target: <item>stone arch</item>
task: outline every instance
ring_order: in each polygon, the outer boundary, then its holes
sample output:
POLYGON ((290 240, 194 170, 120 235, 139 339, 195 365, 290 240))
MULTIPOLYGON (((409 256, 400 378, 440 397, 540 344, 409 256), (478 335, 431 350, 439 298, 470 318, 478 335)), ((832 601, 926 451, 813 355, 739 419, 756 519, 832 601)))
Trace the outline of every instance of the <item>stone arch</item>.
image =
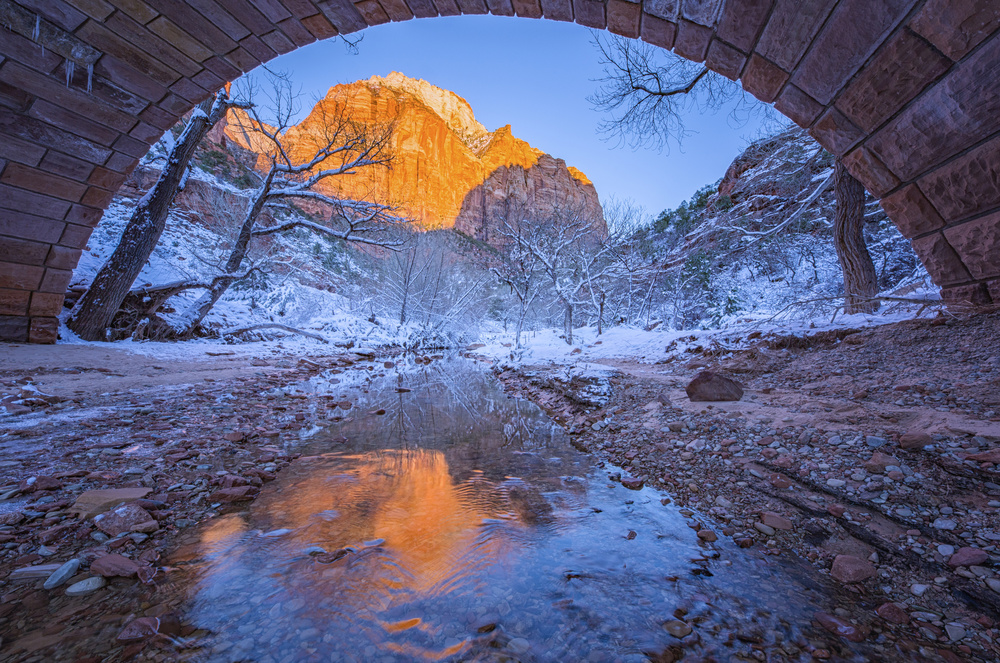
POLYGON ((391 21, 462 14, 490 14, 570 21, 649 42, 716 70, 786 115, 839 157, 876 197, 914 247, 949 303, 1000 304, 1000 12, 991 0, 321 0, 0 0, 0 341, 54 342, 65 289, 87 240, 120 185, 152 143, 182 115, 224 83, 281 54, 313 42, 391 21))

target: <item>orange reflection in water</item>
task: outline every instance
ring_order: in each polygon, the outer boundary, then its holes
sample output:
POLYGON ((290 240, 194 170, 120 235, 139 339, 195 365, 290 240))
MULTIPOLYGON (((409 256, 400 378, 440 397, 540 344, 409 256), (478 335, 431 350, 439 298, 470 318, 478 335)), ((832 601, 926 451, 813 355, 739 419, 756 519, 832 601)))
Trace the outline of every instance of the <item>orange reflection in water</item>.
MULTIPOLYGON (((387 450, 331 459, 323 457, 300 459, 281 488, 265 491, 253 505, 254 520, 270 527, 293 530, 281 538, 283 546, 301 550, 317 545, 330 552, 349 547, 359 550, 372 547, 372 541, 383 540, 379 546, 390 554, 397 571, 392 577, 370 578, 374 582, 387 582, 416 598, 446 593, 480 566, 505 560, 511 552, 510 537, 483 530, 484 519, 502 519, 504 532, 525 527, 512 511, 504 487, 476 476, 456 484, 451 475, 445 454, 438 450, 417 449, 413 450, 387 450)), ((223 518, 203 532, 202 544, 215 551, 246 531, 240 518, 223 518)))

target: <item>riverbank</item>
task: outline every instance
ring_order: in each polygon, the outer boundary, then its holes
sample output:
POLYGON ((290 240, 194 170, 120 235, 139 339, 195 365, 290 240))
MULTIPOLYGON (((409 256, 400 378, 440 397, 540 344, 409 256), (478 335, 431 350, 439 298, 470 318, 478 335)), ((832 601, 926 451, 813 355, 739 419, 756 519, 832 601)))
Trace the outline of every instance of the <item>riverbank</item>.
POLYGON ((818 616, 823 625, 848 637, 879 643, 897 656, 923 656, 935 660, 995 660, 1000 653, 996 620, 1000 619, 1000 401, 1000 358, 994 344, 1000 333, 1000 314, 965 319, 916 320, 864 330, 841 329, 813 335, 757 335, 749 339, 687 339, 687 351, 652 363, 591 357, 589 367, 574 374, 565 359, 497 370, 511 393, 534 400, 574 434, 575 445, 624 469, 623 483, 661 487, 679 505, 689 508, 691 526, 705 532, 704 538, 728 537, 742 547, 761 549, 773 556, 809 560, 819 573, 831 576, 850 596, 834 615, 818 616), (700 370, 717 370, 744 383, 746 394, 737 402, 693 403, 683 389, 700 370), (593 399, 593 392, 608 394, 603 401, 593 399))

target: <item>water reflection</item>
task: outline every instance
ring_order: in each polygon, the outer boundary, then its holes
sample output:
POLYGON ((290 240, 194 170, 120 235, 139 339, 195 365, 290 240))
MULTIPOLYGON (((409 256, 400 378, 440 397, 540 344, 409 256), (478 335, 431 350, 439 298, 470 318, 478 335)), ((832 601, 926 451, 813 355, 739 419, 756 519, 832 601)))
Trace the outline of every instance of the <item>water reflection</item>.
POLYGON ((687 651, 697 660, 751 650, 752 646, 786 644, 790 661, 808 644, 802 629, 812 613, 811 588, 777 569, 733 551, 733 561, 714 561, 674 509, 662 506, 655 491, 626 491, 582 454, 534 407, 507 399, 490 378, 463 362, 445 362, 432 368, 402 368, 354 388, 319 380, 304 386, 306 390, 353 401, 352 415, 299 446, 304 455, 267 487, 248 512, 220 517, 199 533, 198 543, 174 556, 181 569, 172 589, 183 592, 187 620, 212 633, 200 655, 204 661, 306 661, 497 660, 581 661, 676 660, 687 651), (676 622, 692 632, 681 639, 676 622))

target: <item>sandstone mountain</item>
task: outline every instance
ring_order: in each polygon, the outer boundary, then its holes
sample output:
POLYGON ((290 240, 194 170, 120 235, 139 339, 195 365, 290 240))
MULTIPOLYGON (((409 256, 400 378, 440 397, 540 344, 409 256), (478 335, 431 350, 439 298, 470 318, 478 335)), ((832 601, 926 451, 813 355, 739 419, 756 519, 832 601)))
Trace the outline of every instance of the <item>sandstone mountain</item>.
MULTIPOLYGON (((529 215, 544 216, 558 210, 574 210, 593 222, 596 228, 604 229, 602 210, 596 190, 584 174, 512 135, 509 125, 490 132, 476 120, 470 104, 454 93, 393 71, 390 75, 333 87, 303 121, 285 132, 285 145, 296 157, 305 159, 333 117, 347 116, 353 121, 372 126, 394 123, 391 145, 393 160, 390 168, 369 168, 352 175, 326 179, 326 192, 348 197, 364 197, 396 205, 402 214, 414 220, 424 230, 452 228, 489 242, 498 212, 509 202, 529 215)), ((253 148, 231 118, 225 135, 244 147, 253 148)))

